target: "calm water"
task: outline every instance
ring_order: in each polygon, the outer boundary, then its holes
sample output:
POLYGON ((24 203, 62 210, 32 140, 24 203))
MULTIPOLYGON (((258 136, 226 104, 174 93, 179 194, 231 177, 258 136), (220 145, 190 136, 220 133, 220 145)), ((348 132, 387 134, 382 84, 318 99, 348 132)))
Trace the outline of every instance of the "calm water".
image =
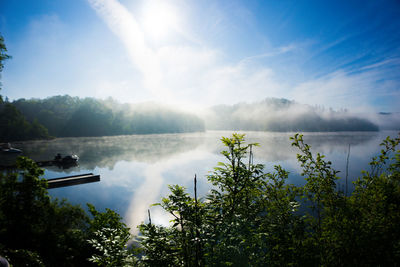
MULTIPOLYGON (((219 161, 223 161, 223 157, 219 153, 223 148, 220 141, 221 136, 230 136, 231 132, 214 131, 203 133, 150 135, 141 135, 106 137, 76 138, 64 138, 46 141, 22 142, 14 146, 23 149, 25 155, 36 160, 47 160, 52 159, 56 153, 79 155, 80 159, 78 167, 63 170, 56 167, 50 167, 45 170, 45 178, 60 177, 75 174, 92 172, 101 176, 101 182, 49 190, 52 197, 66 198, 71 202, 85 207, 85 203, 93 203, 98 209, 111 208, 123 216, 125 221, 132 229, 136 229, 136 225, 147 219, 147 210, 151 204, 159 202, 160 198, 168 194, 168 184, 179 184, 188 188, 189 192, 193 192, 193 176, 197 175, 199 183, 199 195, 205 195, 210 188, 206 180, 206 176, 219 161)), ((349 178, 353 178, 360 176, 360 170, 369 168, 368 164, 372 156, 376 155, 381 140, 388 136, 396 136, 396 132, 379 132, 305 133, 304 140, 312 146, 312 150, 320 152, 333 162, 335 168, 342 172, 338 175, 344 178, 340 185, 344 184, 346 161, 349 144, 351 148, 350 153, 349 178)), ((290 137, 292 133, 246 132, 247 142, 258 142, 262 146, 254 149, 255 161, 266 165, 266 170, 272 170, 273 165, 279 164, 290 171, 289 182, 296 184, 303 184, 305 180, 299 175, 300 169, 296 159, 297 150, 291 147, 290 137)), ((152 221, 165 224, 170 220, 158 207, 152 207, 152 221)), ((13 160, 2 155, 1 161, 13 160)))

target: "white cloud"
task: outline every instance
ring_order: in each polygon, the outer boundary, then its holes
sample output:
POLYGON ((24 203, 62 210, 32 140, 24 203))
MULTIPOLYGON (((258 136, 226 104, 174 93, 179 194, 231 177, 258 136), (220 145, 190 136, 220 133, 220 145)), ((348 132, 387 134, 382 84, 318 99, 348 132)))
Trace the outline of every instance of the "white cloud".
POLYGON ((380 98, 385 98, 387 93, 393 85, 389 86, 385 83, 379 82, 383 75, 380 71, 370 69, 369 71, 350 73, 343 70, 339 70, 328 74, 318 78, 308 80, 296 85, 290 93, 290 97, 301 103, 316 105, 323 105, 337 109, 342 108, 348 108, 354 111, 370 111, 374 105, 374 101, 380 98))
POLYGON ((297 44, 293 43, 272 49, 267 53, 245 58, 237 63, 229 63, 223 62, 223 55, 216 50, 197 43, 187 44, 172 44, 151 48, 146 42, 143 31, 131 13, 115 0, 90 0, 91 4, 112 30, 124 44, 132 61, 142 73, 145 80, 146 89, 151 91, 156 100, 191 107, 246 101, 254 101, 269 97, 283 97, 296 100, 301 103, 324 105, 335 108, 355 108, 359 110, 367 110, 372 106, 373 98, 384 94, 384 86, 377 87, 377 82, 380 78, 382 73, 375 71, 370 66, 362 72, 352 74, 341 69, 317 78, 305 78, 293 85, 293 78, 277 74, 274 67, 259 61, 264 58, 282 56, 304 49, 308 44, 297 44))
POLYGON ((147 46, 143 33, 134 16, 122 5, 116 0, 89 0, 89 2, 99 15, 106 23, 110 29, 120 40, 124 45, 133 64, 142 72, 146 88, 152 91, 155 96, 168 97, 168 93, 161 83, 162 75, 157 57, 153 50, 147 46))
POLYGON ((252 57, 246 58, 236 64, 228 64, 221 62, 222 56, 218 51, 197 44, 191 45, 172 45, 150 48, 146 42, 143 31, 131 13, 116 0, 90 0, 91 4, 111 29, 125 45, 132 61, 142 73, 145 80, 146 89, 152 91, 157 100, 178 104, 185 103, 189 106, 210 105, 221 103, 227 103, 258 100, 267 97, 287 97, 308 104, 321 104, 336 108, 357 107, 361 109, 368 109, 371 105, 371 96, 377 95, 375 88, 379 73, 371 71, 354 74, 339 70, 315 79, 304 79, 300 83, 290 86, 290 77, 286 77, 288 81, 278 78, 273 68, 258 63, 257 59, 273 56, 277 56, 296 51, 297 46, 293 44, 285 45, 272 50, 271 52, 252 57))
MULTIPOLYGON (((181 15, 179 27, 173 32, 174 37, 151 44, 140 21, 140 9, 136 9, 132 12, 116 0, 88 0, 92 8, 104 23, 100 24, 92 21, 78 29, 72 28, 58 16, 50 14, 35 18, 17 46, 11 46, 10 52, 13 56, 13 60, 8 61, 3 77, 4 89, 3 94, 17 97, 43 97, 59 94, 69 94, 83 97, 90 96, 103 98, 111 96, 122 102, 132 102, 155 101, 178 105, 193 109, 223 103, 229 104, 245 101, 255 101, 269 97, 282 97, 313 105, 317 104, 335 108, 360 108, 364 110, 376 105, 377 98, 383 102, 390 100, 393 104, 387 111, 395 110, 395 100, 400 100, 398 91, 399 83, 395 77, 391 80, 385 79, 391 71, 394 77, 399 62, 397 58, 391 58, 359 68, 357 72, 350 72, 345 69, 339 69, 327 74, 325 69, 321 69, 322 75, 308 74, 302 65, 312 54, 316 44, 309 40, 284 43, 274 47, 265 48, 261 53, 254 55, 252 51, 245 51, 243 57, 232 57, 209 40, 222 31, 208 29, 209 36, 194 26, 190 18, 192 10, 180 2, 167 2, 171 5, 176 4, 177 15, 181 15)), ((222 9, 217 9, 211 14, 204 14, 204 23, 220 21, 222 28, 231 26, 223 24, 229 22, 230 16, 222 9)), ((348 38, 345 37, 320 49, 316 54, 338 44, 348 38)))
MULTIPOLYGON (((143 31, 133 15, 116 0, 90 0, 91 5, 126 47, 132 61, 142 73, 146 82, 146 89, 152 91, 157 100, 178 104, 187 103, 187 106, 216 104, 225 102, 229 103, 246 99, 257 99, 262 96, 278 96, 281 92, 279 83, 274 81, 272 69, 265 68, 257 68, 246 62, 231 65, 220 63, 221 54, 215 50, 196 44, 190 45, 171 45, 152 48, 146 43, 143 31)), ((294 49, 293 45, 281 48, 277 53, 285 53, 294 49)))
POLYGON ((391 58, 372 64, 362 67, 361 70, 365 70, 378 68, 393 65, 399 65, 400 63, 400 58, 396 57, 398 58, 391 58))

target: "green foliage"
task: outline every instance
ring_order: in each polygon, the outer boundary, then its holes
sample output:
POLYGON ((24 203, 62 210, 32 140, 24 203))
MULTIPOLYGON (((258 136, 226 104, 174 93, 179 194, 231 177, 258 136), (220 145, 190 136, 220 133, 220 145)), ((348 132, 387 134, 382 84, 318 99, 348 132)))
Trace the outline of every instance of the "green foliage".
POLYGON ((0 73, 3 69, 4 65, 3 61, 7 59, 11 58, 7 53, 7 49, 5 43, 4 44, 4 39, 0 34, 0 73))
POLYGON ((6 141, 4 142, 12 141, 16 141, 34 139, 45 139, 50 138, 47 129, 36 120, 31 123, 29 123, 20 111, 13 105, 9 103, 5 103, 4 105, 0 105, 0 141, 6 141))
POLYGON ((230 138, 221 138, 228 150, 222 151, 227 163, 220 163, 207 177, 214 187, 204 199, 197 200, 196 189, 194 198, 185 192, 185 188, 178 186, 170 186, 171 194, 158 204, 172 216, 171 227, 160 227, 149 223, 138 226, 141 232, 140 241, 144 255, 140 262, 148 266, 395 266, 400 259, 400 177, 400 152, 397 148, 400 140, 387 138, 382 144, 383 148, 380 155, 371 162, 371 172, 365 172, 355 183, 355 189, 351 196, 345 196, 336 186, 338 172, 332 168, 331 163, 318 153, 314 156, 309 145, 305 144, 302 136, 297 134, 292 138, 293 144, 301 152, 297 157, 303 170, 302 174, 307 182, 304 186, 295 186, 287 183, 288 172, 277 165, 273 173, 265 173, 263 165, 253 163, 252 148, 258 144, 245 144, 244 135, 235 134, 230 138))
POLYGON ((365 171, 354 183, 354 191, 348 196, 336 188, 337 173, 321 154, 314 155, 300 134, 292 138, 294 146, 300 150, 298 157, 306 182, 304 186, 295 186, 287 182, 289 173, 277 165, 272 172, 264 172, 264 165, 253 163, 253 149, 257 144, 247 144, 242 134, 233 134, 231 138, 221 138, 227 149, 221 152, 226 159, 226 163, 219 163, 207 177, 213 188, 204 198, 198 199, 195 180, 194 197, 190 196, 182 186, 169 186, 171 194, 158 203, 171 217, 171 225, 167 227, 152 224, 149 212, 149 223, 143 223, 139 226, 140 234, 136 237, 141 249, 128 245, 132 240, 129 230, 117 213, 106 208, 105 212, 98 212, 93 205, 88 204, 90 217, 80 208, 63 201, 51 200, 47 193, 45 180, 39 178, 43 173, 34 162, 26 158, 21 158, 17 161, 21 172, 0 173, 0 254, 5 256, 15 266, 89 266, 93 264, 100 266, 395 266, 400 260, 400 164, 400 137, 384 139, 380 155, 371 160, 371 171, 365 171))
POLYGON ((39 229, 35 226, 44 224, 42 211, 49 209, 50 203, 46 188, 46 180, 36 178, 44 173, 41 169, 36 168, 35 163, 27 158, 19 158, 17 162, 18 166, 23 170, 21 174, 13 173, 6 175, 0 174, 0 180, 1 184, 0 191, 1 218, 0 223, 0 240, 7 240, 10 246, 18 248, 19 243, 27 236, 32 238, 23 243, 31 242, 35 243, 38 233, 43 229, 39 229), (17 181, 22 178, 21 182, 17 181))
POLYGON ((141 224, 142 242, 145 255, 144 262, 151 266, 155 266, 160 263, 157 259, 162 258, 169 261, 166 266, 206 266, 210 265, 223 266, 241 266, 262 265, 266 262, 289 262, 297 256, 300 237, 303 236, 302 223, 293 213, 299 205, 296 200, 297 192, 293 186, 284 184, 289 174, 277 165, 275 173, 263 173, 263 165, 253 163, 252 148, 259 144, 245 144, 244 135, 235 134, 230 138, 222 138, 222 142, 227 146, 227 150, 222 152, 228 163, 220 163, 207 178, 215 186, 203 201, 189 196, 181 186, 170 186, 171 194, 158 204, 173 216, 171 228, 160 227, 149 224, 141 224), (283 255, 288 255, 283 261, 283 255))
POLYGON ((291 258, 296 257, 297 247, 294 237, 300 238, 303 233, 298 227, 301 223, 292 212, 297 209, 298 203, 296 199, 297 193, 294 186, 284 184, 289 174, 277 165, 274 173, 263 173, 264 166, 260 164, 253 164, 252 147, 259 144, 245 144, 243 135, 233 134, 232 138, 223 138, 222 142, 227 146, 228 150, 222 152, 229 163, 220 163, 208 177, 209 181, 220 190, 214 190, 207 196, 206 207, 207 212, 206 216, 207 240, 206 249, 207 265, 226 265, 243 266, 262 265, 266 262, 272 263, 276 262, 283 263, 291 258), (285 254, 289 258, 283 258, 285 254))
POLYGON ((131 238, 128 227, 122 222, 122 218, 115 212, 108 209, 104 212, 97 211, 93 205, 88 204, 88 208, 91 215, 90 217, 78 206, 73 206, 66 201, 53 200, 48 196, 46 179, 40 178, 43 174, 43 170, 37 167, 36 163, 26 157, 18 157, 17 162, 18 172, 0 173, 0 255, 6 256, 11 264, 15 266, 91 266, 90 261, 99 266, 133 266, 135 262, 133 249, 127 249, 127 243, 131 238))
POLYGON ((11 264, 15 266, 68 266, 79 265, 79 262, 86 261, 89 250, 84 237, 87 217, 81 207, 73 206, 64 201, 51 200, 47 191, 47 183, 45 179, 39 177, 43 175, 43 171, 31 160, 21 156, 17 161, 19 172, 0 173, 0 250, 0 254, 7 256, 11 264))
POLYGON ((43 125, 39 123, 37 119, 33 119, 35 120, 31 123, 30 129, 30 133, 29 134, 31 139, 47 139, 50 137, 48 133, 48 131, 43 125))
POLYGON ((180 248, 182 247, 178 240, 179 236, 178 229, 174 228, 167 228, 162 226, 158 226, 150 223, 148 224, 143 224, 139 225, 141 235, 138 237, 144 254, 141 258, 141 263, 145 266, 182 266, 182 253, 180 248))
MULTIPOLYGON (((12 57, 7 54, 7 49, 5 43, 4 44, 4 39, 0 34, 0 73, 1 73, 2 69, 3 71, 4 64, 3 62, 8 59, 12 57)), ((3 101, 1 94, 0 97, 0 103, 4 102, 3 101)), ((0 84, 0 91, 1 89, 1 82, 0 84)), ((1 78, 1 74, 0 74, 0 78, 1 78)))
POLYGON ((118 103, 112 99, 102 100, 91 98, 86 98, 82 99, 66 95, 64 96, 56 96, 41 100, 39 99, 29 99, 31 100, 20 99, 12 103, 21 111, 28 121, 32 122, 36 119, 41 124, 48 129, 50 135, 58 137, 73 136, 102 136, 132 134, 169 133, 204 131, 204 123, 198 117, 154 104, 142 105, 125 105, 118 103))
POLYGON ((335 243, 331 241, 329 247, 330 255, 326 255, 332 260, 339 260, 343 265, 372 266, 394 266, 400 259, 400 231, 398 227, 400 223, 400 151, 398 147, 400 140, 400 136, 393 139, 389 138, 385 139, 381 145, 382 149, 380 155, 374 158, 370 163, 371 167, 371 171, 364 171, 361 177, 355 181, 355 189, 351 196, 346 199, 345 205, 342 206, 335 218, 332 213, 326 221, 325 230, 327 238, 332 239, 335 243), (336 224, 334 220, 338 218, 341 219, 336 224))
POLYGON ((89 230, 90 232, 94 232, 103 229, 101 228, 121 229, 124 231, 124 235, 129 234, 129 230, 123 222, 121 222, 122 218, 119 214, 112 210, 108 209, 107 208, 105 212, 101 212, 97 211, 95 207, 91 204, 87 204, 89 211, 92 216, 92 218, 89 223, 89 230))
POLYGON ((89 260, 95 263, 99 266, 132 266, 135 262, 135 257, 127 251, 126 245, 130 238, 130 234, 125 232, 123 229, 102 228, 101 230, 94 232, 94 238, 88 240, 88 243, 92 245, 96 249, 98 254, 93 255, 89 260))
POLYGON ((172 194, 167 198, 163 198, 161 203, 156 204, 164 208, 172 217, 171 223, 173 224, 172 229, 154 225, 150 222, 149 224, 140 224, 139 229, 142 234, 139 238, 141 244, 145 255, 142 259, 142 262, 149 266, 180 266, 184 265, 195 266, 202 266, 203 262, 201 258, 202 251, 201 249, 203 245, 202 238, 204 234, 204 229, 200 229, 201 222, 204 212, 203 208, 204 206, 195 199, 191 198, 185 191, 185 188, 176 185, 169 187, 172 194))
POLYGON ((135 262, 135 258, 132 254, 132 251, 128 250, 127 245, 128 241, 132 238, 128 228, 122 221, 122 219, 119 214, 109 209, 104 212, 97 211, 93 205, 87 204, 90 213, 92 217, 89 222, 88 233, 88 238, 87 242, 96 250, 88 260, 95 263, 99 266, 132 266, 135 262))
POLYGON ((23 115, 11 104, 5 104, 3 108, 0 111, 0 140, 8 141, 9 140, 20 140, 29 134, 29 129, 30 125, 25 119, 23 115))

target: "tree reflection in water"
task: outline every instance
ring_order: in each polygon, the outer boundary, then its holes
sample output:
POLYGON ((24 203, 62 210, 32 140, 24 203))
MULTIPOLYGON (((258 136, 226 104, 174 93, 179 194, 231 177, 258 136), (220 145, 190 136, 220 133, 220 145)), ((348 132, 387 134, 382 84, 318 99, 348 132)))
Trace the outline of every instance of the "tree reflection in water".
MULTIPOLYGON (((101 182, 65 188, 54 189, 50 192, 52 196, 60 198, 67 198, 73 203, 78 203, 84 206, 88 201, 99 208, 111 208, 124 216, 126 222, 135 230, 138 223, 145 220, 148 208, 151 204, 159 201, 160 197, 168 193, 167 184, 179 184, 187 187, 191 192, 193 179, 196 173, 199 180, 198 187, 199 195, 204 195, 210 188, 205 177, 219 161, 223 160, 219 153, 223 147, 220 141, 221 136, 230 136, 233 132, 223 131, 211 131, 204 133, 140 135, 98 137, 62 138, 46 141, 36 141, 22 142, 14 145, 22 149, 25 155, 37 161, 53 159, 57 153, 66 154, 76 154, 80 157, 79 166, 66 169, 59 168, 55 166, 46 168, 45 175, 49 178, 59 177, 77 173, 92 172, 101 175, 101 182)), ((312 151, 319 151, 335 164, 333 167, 342 172, 338 174, 344 179, 338 183, 344 183, 346 161, 349 143, 351 147, 349 171, 349 178, 357 178, 360 170, 369 168, 368 163, 378 148, 380 141, 389 135, 393 136, 397 132, 338 132, 336 133, 304 133, 304 141, 312 146, 312 151)), ((296 158, 297 151, 292 147, 289 138, 293 133, 247 132, 246 142, 260 142, 260 147, 255 148, 254 153, 256 162, 266 164, 267 170, 278 163, 291 172, 288 181, 292 183, 302 183, 303 179, 298 175, 300 170, 296 158)), ((158 214, 157 207, 152 207, 152 214, 157 223, 167 223, 169 219, 158 214)), ((2 163, 10 159, 0 154, 2 163)))

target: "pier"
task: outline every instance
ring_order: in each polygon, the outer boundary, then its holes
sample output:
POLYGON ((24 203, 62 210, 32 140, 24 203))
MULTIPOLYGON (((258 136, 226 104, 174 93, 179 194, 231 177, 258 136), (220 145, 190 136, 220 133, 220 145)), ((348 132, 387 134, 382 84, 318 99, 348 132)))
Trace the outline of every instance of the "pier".
POLYGON ((86 173, 88 174, 83 174, 58 178, 49 179, 47 180, 48 184, 48 189, 70 186, 82 184, 95 182, 99 182, 100 180, 100 175, 95 175, 92 173, 86 173))

